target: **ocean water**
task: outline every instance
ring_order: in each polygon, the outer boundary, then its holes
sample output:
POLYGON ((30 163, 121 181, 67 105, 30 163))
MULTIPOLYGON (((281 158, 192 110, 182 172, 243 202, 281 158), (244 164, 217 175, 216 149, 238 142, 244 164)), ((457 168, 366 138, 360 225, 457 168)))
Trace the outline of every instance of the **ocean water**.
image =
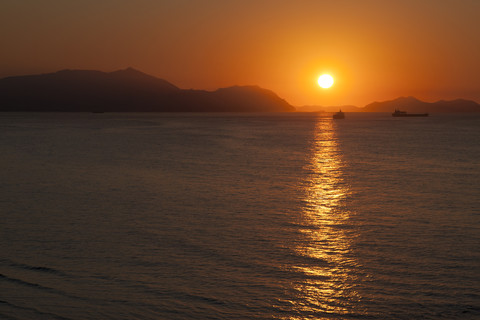
POLYGON ((388 114, 348 114, 344 121, 321 114, 113 114, 2 113, 0 119, 0 319, 480 319, 480 114, 433 114, 427 118, 393 118, 388 114))

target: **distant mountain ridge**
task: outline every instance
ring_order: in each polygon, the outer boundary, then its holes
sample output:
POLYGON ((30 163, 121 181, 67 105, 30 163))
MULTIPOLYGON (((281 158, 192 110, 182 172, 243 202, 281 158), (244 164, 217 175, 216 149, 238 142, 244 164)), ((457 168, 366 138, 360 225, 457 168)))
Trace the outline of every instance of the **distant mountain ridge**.
POLYGON ((336 112, 340 109, 345 112, 392 112, 397 109, 411 113, 442 113, 465 112, 480 112, 480 104, 474 101, 462 99, 451 100, 449 101, 442 100, 430 103, 419 100, 413 97, 399 97, 397 99, 371 103, 362 108, 349 105, 345 106, 305 106, 296 108, 298 111, 309 112, 317 112, 321 111, 326 112, 336 112))
POLYGON ((458 99, 449 101, 442 100, 431 103, 421 101, 413 97, 401 97, 396 99, 380 102, 374 102, 367 105, 361 110, 364 112, 392 112, 396 109, 398 109, 412 113, 439 112, 480 112, 480 105, 474 101, 462 99, 458 99))
POLYGON ((92 111, 111 112, 286 112, 295 111, 294 107, 273 92, 256 86, 237 86, 210 91, 181 89, 165 80, 144 73, 134 69, 130 68, 109 73, 93 70, 64 70, 53 73, 12 77, 0 79, 0 111, 21 111, 88 112, 92 111))

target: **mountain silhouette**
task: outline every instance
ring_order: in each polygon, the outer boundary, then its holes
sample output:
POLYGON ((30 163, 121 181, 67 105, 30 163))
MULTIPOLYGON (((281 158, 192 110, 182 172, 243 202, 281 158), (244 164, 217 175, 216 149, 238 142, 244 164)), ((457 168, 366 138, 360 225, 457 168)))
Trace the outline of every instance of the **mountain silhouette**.
POLYGON ((421 101, 413 97, 401 97, 396 99, 387 101, 370 103, 360 110, 364 112, 392 112, 396 109, 398 109, 412 113, 439 112, 480 112, 480 104, 470 100, 459 99, 448 101, 442 100, 431 103, 421 101))
POLYGON ((94 70, 64 70, 53 73, 12 77, 0 79, 0 111, 21 111, 88 112, 92 111, 113 112, 283 112, 295 111, 295 108, 271 91, 255 86, 237 86, 210 91, 181 89, 165 80, 146 74, 131 68, 108 73, 94 70))
POLYGON ((345 112, 386 112, 390 113, 397 109, 411 113, 439 113, 462 112, 480 112, 480 105, 474 101, 462 99, 458 99, 449 101, 442 100, 432 103, 424 102, 413 97, 400 97, 396 99, 380 102, 374 102, 369 104, 362 108, 349 105, 337 106, 305 106, 297 107, 297 111, 304 112, 336 112, 340 109, 345 112))

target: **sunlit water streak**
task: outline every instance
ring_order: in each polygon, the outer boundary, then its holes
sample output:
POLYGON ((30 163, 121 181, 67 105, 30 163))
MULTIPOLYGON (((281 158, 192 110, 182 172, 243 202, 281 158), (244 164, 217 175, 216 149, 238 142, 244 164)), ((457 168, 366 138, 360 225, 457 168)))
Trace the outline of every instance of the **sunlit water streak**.
POLYGON ((349 192, 348 187, 343 179, 341 151, 339 151, 334 122, 329 118, 319 118, 316 124, 306 167, 308 173, 307 179, 303 184, 305 194, 304 205, 301 217, 303 238, 296 249, 298 253, 311 259, 312 263, 295 267, 305 275, 305 281, 297 284, 296 289, 299 294, 296 301, 291 302, 301 313, 318 317, 322 315, 335 314, 347 314, 352 312, 352 306, 357 302, 358 298, 351 285, 353 274, 348 271, 356 263, 349 255, 351 238, 346 229, 350 213, 344 206, 344 202, 349 192))

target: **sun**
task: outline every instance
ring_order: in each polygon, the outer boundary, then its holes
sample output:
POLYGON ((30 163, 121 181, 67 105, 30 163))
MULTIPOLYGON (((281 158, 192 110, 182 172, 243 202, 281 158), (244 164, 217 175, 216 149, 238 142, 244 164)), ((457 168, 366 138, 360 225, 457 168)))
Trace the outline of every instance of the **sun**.
POLYGON ((318 85, 324 89, 329 88, 333 85, 334 81, 333 77, 331 75, 327 74, 322 74, 318 79, 318 85))

